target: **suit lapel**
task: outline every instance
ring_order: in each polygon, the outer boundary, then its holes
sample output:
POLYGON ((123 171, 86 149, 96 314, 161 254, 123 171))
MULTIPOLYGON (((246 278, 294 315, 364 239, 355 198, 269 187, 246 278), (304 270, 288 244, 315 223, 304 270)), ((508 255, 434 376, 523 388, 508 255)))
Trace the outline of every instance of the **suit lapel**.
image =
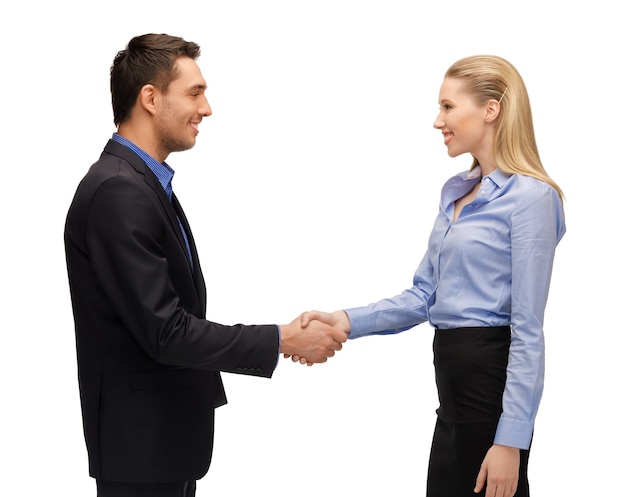
POLYGON ((187 236, 192 257, 193 265, 193 271, 189 258, 185 255, 198 297, 204 313, 206 305, 206 291, 203 277, 200 268, 197 251, 189 225, 183 210, 174 194, 172 194, 172 201, 170 201, 162 186, 155 175, 140 157, 127 147, 110 139, 103 151, 120 157, 126 161, 139 173, 143 176, 146 183, 154 192, 157 196, 169 220, 173 227, 180 245, 185 254, 187 254, 187 247, 178 221, 180 221, 187 236))

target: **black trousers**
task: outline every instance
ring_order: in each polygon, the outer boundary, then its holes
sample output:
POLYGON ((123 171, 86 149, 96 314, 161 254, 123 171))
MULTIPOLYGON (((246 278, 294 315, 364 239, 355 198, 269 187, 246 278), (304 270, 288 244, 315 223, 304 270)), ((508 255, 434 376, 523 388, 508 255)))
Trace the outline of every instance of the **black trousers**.
MULTIPOLYGON (((510 326, 479 328, 459 328, 451 330, 436 330, 433 344, 435 373, 440 404, 431 450, 427 482, 427 497, 473 497, 485 495, 485 489, 477 495, 473 491, 482 461, 493 443, 499 418, 502 412, 502 397, 506 380, 506 372, 510 342, 510 326)), ((527 473, 529 450, 520 450, 520 469, 518 489, 514 497, 525 497, 529 496, 527 473)))
POLYGON ((97 497, 194 497, 196 492, 196 482, 154 483, 156 484, 146 483, 136 483, 106 482, 97 480, 97 497))

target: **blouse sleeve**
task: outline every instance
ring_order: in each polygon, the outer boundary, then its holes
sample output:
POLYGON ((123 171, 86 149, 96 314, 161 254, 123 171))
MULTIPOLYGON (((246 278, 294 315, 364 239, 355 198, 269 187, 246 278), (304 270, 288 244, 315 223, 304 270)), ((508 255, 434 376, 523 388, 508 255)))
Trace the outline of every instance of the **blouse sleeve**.
POLYGON ((544 386, 544 345, 543 322, 556 246, 566 231, 562 203, 556 191, 547 184, 527 190, 516 203, 511 219, 511 341, 507 371, 507 377, 503 398, 503 412, 500 419, 494 442, 498 444, 528 449, 531 441, 534 424, 544 386))
POLYGON ((345 310, 350 320, 351 330, 349 338, 351 339, 374 334, 390 334, 402 332, 428 320, 427 307, 428 301, 433 292, 433 268, 427 252, 414 275, 413 286, 394 297, 381 300, 364 307, 353 308, 345 310))

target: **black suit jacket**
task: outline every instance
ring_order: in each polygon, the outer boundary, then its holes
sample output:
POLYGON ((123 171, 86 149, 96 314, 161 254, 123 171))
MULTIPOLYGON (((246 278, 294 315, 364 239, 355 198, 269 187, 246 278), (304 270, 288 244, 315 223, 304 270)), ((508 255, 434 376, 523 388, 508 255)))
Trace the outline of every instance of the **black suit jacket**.
POLYGON ((208 471, 212 451, 214 408, 227 402, 219 371, 270 377, 276 365, 279 349, 278 329, 275 325, 257 326, 225 326, 205 320, 206 290, 193 237, 182 209, 174 195, 171 203, 158 180, 142 159, 120 143, 109 141, 100 158, 90 169, 78 187, 67 216, 65 230, 66 257, 75 324, 81 406, 91 476, 103 480, 125 482, 164 482, 197 480, 208 471), (192 256, 191 266, 177 215, 188 237, 192 256))

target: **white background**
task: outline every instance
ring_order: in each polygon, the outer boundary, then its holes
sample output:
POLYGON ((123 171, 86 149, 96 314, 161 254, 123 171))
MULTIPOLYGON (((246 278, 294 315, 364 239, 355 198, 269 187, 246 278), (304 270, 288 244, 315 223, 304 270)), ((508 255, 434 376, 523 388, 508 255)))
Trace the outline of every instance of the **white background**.
MULTIPOLYGON (((2 75, 0 79, 2 104, 2 276, 0 371, 0 495, 23 495, 95 496, 95 485, 88 475, 78 396, 73 326, 62 241, 64 218, 77 184, 113 132, 107 74, 114 56, 134 34, 164 32, 198 42, 213 115, 203 123, 195 149, 167 159, 176 172, 174 187, 193 226, 208 287, 209 319, 224 323, 285 323, 309 308, 328 310, 366 304, 410 287, 412 275, 425 250, 443 181, 469 165, 470 157, 448 158, 440 134, 432 129, 443 72, 459 57, 480 53, 498 54, 510 60, 524 76, 533 106, 537 139, 544 166, 565 191, 568 231, 558 249, 546 319, 547 379, 529 467, 533 496, 622 494, 625 438, 622 405, 624 394, 623 250, 621 246, 625 116, 623 67, 625 40, 616 2, 367 1, 230 0, 194 2, 73 1, 9 3, 1 8, 2 75)), ((312 369, 281 360, 272 380, 224 374, 230 404, 217 411, 214 459, 208 475, 199 483, 198 496, 286 495, 423 495, 436 398, 432 366, 432 329, 425 324, 401 335, 351 340, 336 358, 312 369)))

